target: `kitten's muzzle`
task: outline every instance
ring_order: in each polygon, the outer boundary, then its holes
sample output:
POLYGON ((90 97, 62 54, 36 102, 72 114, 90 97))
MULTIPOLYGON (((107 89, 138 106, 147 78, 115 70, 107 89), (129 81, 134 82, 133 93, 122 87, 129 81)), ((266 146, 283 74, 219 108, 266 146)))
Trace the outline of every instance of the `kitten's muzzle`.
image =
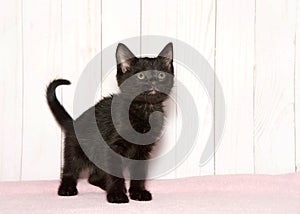
POLYGON ((157 87, 153 86, 149 89, 151 90, 148 90, 148 94, 153 95, 157 93, 158 91, 157 87))

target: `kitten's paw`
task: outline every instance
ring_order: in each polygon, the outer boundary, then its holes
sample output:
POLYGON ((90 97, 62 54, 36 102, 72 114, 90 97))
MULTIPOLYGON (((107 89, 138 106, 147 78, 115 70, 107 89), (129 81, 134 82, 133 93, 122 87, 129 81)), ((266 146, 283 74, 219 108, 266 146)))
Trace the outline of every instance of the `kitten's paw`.
POLYGON ((150 192, 146 190, 134 190, 130 191, 130 198, 133 200, 144 201, 148 201, 152 200, 152 196, 150 192))
POLYGON ((77 190, 76 186, 72 186, 62 185, 59 187, 58 194, 58 195, 63 196, 74 196, 78 194, 78 190, 77 190))
POLYGON ((108 193, 107 196, 107 201, 110 203, 128 203, 129 201, 129 200, 126 194, 122 192, 118 192, 114 193, 108 193))

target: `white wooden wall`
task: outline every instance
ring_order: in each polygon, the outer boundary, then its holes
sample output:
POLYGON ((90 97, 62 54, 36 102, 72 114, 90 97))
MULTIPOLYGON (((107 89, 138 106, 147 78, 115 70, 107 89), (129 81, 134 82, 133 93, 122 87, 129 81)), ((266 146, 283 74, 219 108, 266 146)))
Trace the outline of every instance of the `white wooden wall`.
MULTIPOLYGON (((59 90, 57 94, 68 111, 73 114, 72 107, 75 87, 81 73, 88 62, 98 53, 111 44, 130 37, 153 34, 173 37, 185 42, 197 49, 207 60, 216 72, 208 78, 218 78, 223 88, 226 105, 226 123, 221 143, 214 156, 204 167, 198 167, 201 151, 201 141, 195 148, 189 158, 179 168, 163 177, 168 178, 213 174, 258 173, 266 173, 271 174, 293 172, 300 168, 300 2, 296 0, 100 0, 0 0, 0 180, 24 180, 59 179, 62 162, 62 134, 47 106, 44 95, 46 86, 50 80, 60 77, 72 80, 72 85, 59 90)), ((201 130, 199 141, 205 140, 208 125, 218 121, 218 114, 214 116, 214 105, 218 105, 220 98, 217 94, 211 105, 205 95, 180 66, 176 64, 176 76, 191 86, 195 92, 194 96, 198 103, 202 118, 200 122, 201 130)), ((169 146, 174 145, 177 132, 176 111, 168 113, 171 119, 169 127, 170 132, 166 140, 169 146)), ((115 88, 113 75, 107 77, 102 88, 102 96, 115 88)), ((140 49, 143 53, 143 40, 140 49)), ((173 103, 168 104, 174 107, 173 103)))

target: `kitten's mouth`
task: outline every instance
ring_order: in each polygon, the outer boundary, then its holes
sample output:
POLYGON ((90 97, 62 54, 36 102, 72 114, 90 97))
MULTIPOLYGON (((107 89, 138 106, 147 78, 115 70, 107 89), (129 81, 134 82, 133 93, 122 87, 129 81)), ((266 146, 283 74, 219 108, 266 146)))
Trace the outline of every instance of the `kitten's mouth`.
POLYGON ((158 94, 158 91, 156 87, 154 86, 153 86, 150 88, 151 89, 146 92, 148 95, 154 95, 158 94))
POLYGON ((147 94, 152 95, 154 95, 158 92, 154 89, 151 90, 147 92, 149 93, 147 94))

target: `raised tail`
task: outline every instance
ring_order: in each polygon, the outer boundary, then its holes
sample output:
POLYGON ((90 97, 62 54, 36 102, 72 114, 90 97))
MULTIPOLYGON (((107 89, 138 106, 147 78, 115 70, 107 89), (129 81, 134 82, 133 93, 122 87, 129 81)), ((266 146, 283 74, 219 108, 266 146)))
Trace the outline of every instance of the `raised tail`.
POLYGON ((70 81, 63 79, 58 79, 53 81, 48 85, 46 93, 47 101, 52 113, 54 116, 56 120, 62 129, 66 131, 70 130, 73 126, 73 120, 72 118, 58 100, 56 96, 55 90, 58 86, 63 85, 70 85, 71 83, 70 81))

